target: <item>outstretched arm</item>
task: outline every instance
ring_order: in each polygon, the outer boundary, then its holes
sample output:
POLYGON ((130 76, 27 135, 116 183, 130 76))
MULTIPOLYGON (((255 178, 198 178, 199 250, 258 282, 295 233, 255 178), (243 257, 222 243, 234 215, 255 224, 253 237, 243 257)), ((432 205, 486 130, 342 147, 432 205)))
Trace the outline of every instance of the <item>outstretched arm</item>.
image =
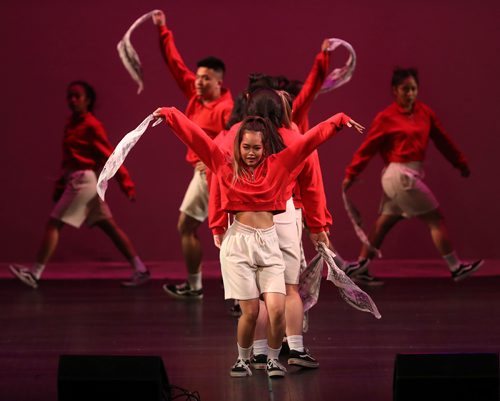
POLYGON ((173 107, 163 107, 153 111, 153 116, 157 118, 163 118, 173 131, 205 164, 209 169, 216 173, 220 167, 225 163, 225 159, 224 155, 220 149, 208 135, 199 126, 189 119, 180 111, 173 107))
POLYGON ((345 126, 352 127, 358 132, 362 134, 364 127, 343 113, 338 113, 312 128, 290 146, 278 154, 285 168, 291 171, 296 167, 311 153, 320 145, 332 137, 345 126))

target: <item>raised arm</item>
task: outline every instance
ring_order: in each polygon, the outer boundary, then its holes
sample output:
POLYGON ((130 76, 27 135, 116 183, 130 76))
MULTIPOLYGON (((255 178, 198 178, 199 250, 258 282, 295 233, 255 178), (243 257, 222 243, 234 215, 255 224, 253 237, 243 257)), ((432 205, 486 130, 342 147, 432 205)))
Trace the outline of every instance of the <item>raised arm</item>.
POLYGON ((293 109, 292 120, 298 125, 300 132, 305 133, 309 128, 308 115, 313 102, 319 92, 328 73, 330 58, 329 53, 327 50, 328 40, 325 40, 322 44, 321 50, 316 56, 312 67, 307 77, 301 90, 293 102, 293 109))
POLYGON ((215 173, 226 161, 225 155, 209 136, 199 126, 189 119, 180 111, 173 107, 163 107, 156 110, 153 114, 155 118, 163 118, 177 136, 203 161, 207 167, 215 173))
POLYGON ((343 113, 338 113, 317 125, 308 131, 296 141, 277 155, 285 168, 291 171, 296 167, 304 160, 320 145, 332 137, 346 125, 349 127, 353 127, 359 132, 363 131, 364 127, 359 124, 343 113))
POLYGON ((160 49, 168 67, 178 85, 188 99, 189 99, 196 94, 194 84, 196 76, 185 64, 175 45, 173 32, 167 28, 165 14, 160 10, 156 10, 152 16, 153 22, 158 28, 160 41, 160 49))

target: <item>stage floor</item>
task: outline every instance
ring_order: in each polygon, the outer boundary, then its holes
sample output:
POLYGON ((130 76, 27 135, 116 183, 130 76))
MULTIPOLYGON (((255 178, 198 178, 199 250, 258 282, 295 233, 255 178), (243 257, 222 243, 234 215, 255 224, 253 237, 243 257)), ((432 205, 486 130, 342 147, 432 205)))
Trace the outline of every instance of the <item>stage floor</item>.
POLYGON ((120 288, 119 279, 129 274, 124 264, 55 264, 50 267, 38 290, 32 290, 9 276, 5 263, 1 265, 0 293, 2 297, 0 319, 0 401, 57 401, 57 368, 59 356, 63 354, 118 355, 156 355, 163 359, 170 383, 198 393, 203 401, 298 400, 381 401, 391 400, 394 362, 397 353, 439 353, 500 352, 500 262, 488 261, 477 274, 459 283, 451 281, 441 261, 377 261, 372 271, 385 279, 385 286, 364 289, 373 297, 383 317, 379 320, 344 303, 332 283, 323 280, 319 302, 310 312, 310 330, 305 336, 305 344, 320 363, 320 369, 306 371, 291 366, 285 379, 269 380, 264 371, 255 371, 252 377, 234 379, 229 376, 229 369, 236 359, 236 345, 235 334, 237 319, 228 314, 230 303, 224 300, 216 263, 206 265, 205 296, 202 301, 183 302, 168 297, 161 288, 165 280, 182 276, 182 264, 150 264, 154 280, 138 288, 120 288))

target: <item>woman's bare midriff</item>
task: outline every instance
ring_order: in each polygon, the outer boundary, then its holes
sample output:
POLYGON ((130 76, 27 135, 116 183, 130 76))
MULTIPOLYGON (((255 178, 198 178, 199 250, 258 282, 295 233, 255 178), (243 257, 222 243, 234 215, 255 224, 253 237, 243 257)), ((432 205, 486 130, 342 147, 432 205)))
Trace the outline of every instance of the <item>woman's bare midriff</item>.
POLYGON ((235 219, 239 222, 243 224, 254 228, 263 229, 272 227, 274 225, 273 218, 273 214, 270 212, 261 211, 257 212, 249 211, 242 212, 237 212, 235 215, 235 219))

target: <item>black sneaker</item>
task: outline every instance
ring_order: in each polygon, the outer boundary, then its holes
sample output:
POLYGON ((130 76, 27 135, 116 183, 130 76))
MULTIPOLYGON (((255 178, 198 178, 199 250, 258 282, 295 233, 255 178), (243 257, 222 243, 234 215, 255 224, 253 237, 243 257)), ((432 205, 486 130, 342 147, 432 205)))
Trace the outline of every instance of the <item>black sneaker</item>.
POLYGON ((263 354, 259 354, 257 355, 253 355, 250 361, 251 365, 254 369, 261 370, 266 369, 267 363, 267 355, 263 354))
POLYGON ((276 359, 270 359, 267 361, 266 372, 267 370, 267 375, 272 378, 275 377, 284 377, 287 371, 285 367, 276 359))
POLYGON ((167 284, 163 285, 163 289, 166 293, 175 298, 180 299, 203 299, 203 289, 196 290, 192 290, 188 282, 185 282, 177 285, 173 284, 167 284))
POLYGON ((141 285, 145 283, 150 280, 151 276, 149 271, 142 272, 136 271, 134 273, 128 280, 121 282, 122 287, 136 287, 141 285))
POLYGON ((31 271, 27 267, 20 265, 9 265, 9 269, 12 273, 15 276, 25 284, 35 289, 38 287, 38 281, 39 281, 31 271))
POLYGON ((288 361, 287 361, 289 365, 294 365, 303 367, 308 368, 318 368, 319 364, 316 359, 311 356, 305 348, 303 353, 296 350, 290 350, 288 361))
POLYGON ((451 273, 453 280, 456 282, 460 281, 467 277, 473 273, 481 267, 484 262, 484 260, 480 259, 482 260, 478 260, 471 263, 464 264, 460 264, 458 269, 452 272, 451 273))
POLYGON ((287 341, 285 336, 285 338, 283 340, 281 349, 280 350, 280 356, 283 355, 287 355, 289 353, 290 349, 287 341))
POLYGON ((384 281, 378 278, 373 276, 367 271, 366 272, 358 274, 352 277, 351 278, 353 282, 359 285, 370 286, 380 286, 384 285, 384 281))
POLYGON ((344 272, 348 277, 352 277, 363 273, 367 271, 368 266, 367 265, 368 260, 366 259, 360 261, 354 262, 350 262, 343 266, 342 269, 344 272))
POLYGON ((231 377, 241 377, 252 376, 252 372, 250 368, 250 362, 251 361, 238 358, 238 359, 231 369, 230 374, 231 377))

